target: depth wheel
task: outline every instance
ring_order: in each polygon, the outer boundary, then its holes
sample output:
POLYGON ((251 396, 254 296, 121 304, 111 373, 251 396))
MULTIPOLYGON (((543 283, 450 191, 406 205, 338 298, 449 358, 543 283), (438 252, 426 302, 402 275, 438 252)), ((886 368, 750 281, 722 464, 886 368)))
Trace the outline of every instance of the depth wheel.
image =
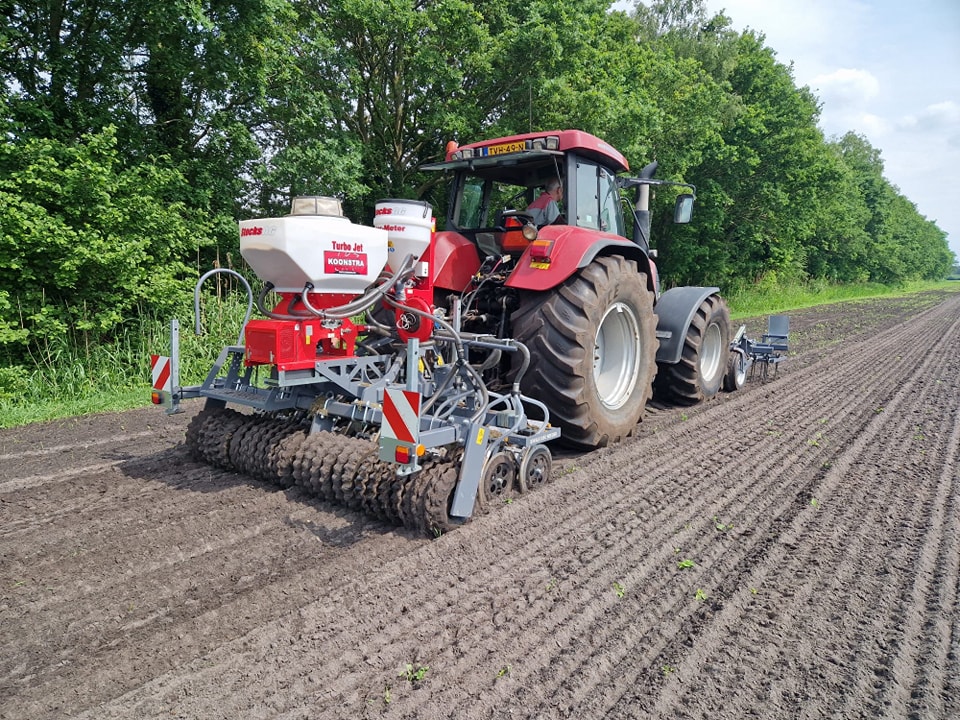
POLYGON ((484 465, 479 486, 479 499, 482 508, 489 509, 494 501, 505 501, 515 495, 517 471, 517 466, 515 458, 510 452, 500 451, 491 456, 484 465))
POLYGON ((731 351, 726 372, 723 383, 723 389, 728 392, 733 392, 742 388, 746 382, 747 370, 747 358, 743 352, 735 351, 731 351))
POLYGON ((524 454, 520 463, 519 478, 519 485, 521 492, 525 493, 538 488, 547 483, 551 478, 552 456, 548 448, 541 444, 530 447, 524 454))

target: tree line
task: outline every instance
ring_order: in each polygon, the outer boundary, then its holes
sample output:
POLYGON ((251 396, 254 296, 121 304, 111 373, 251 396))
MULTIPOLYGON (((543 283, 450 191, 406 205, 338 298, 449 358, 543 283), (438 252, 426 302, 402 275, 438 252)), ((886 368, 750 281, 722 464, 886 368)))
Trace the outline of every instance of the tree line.
MULTIPOLYGON (((613 12, 609 0, 212 0, 51 0, 42 3, 0 0, 7 22, 0 32, 0 360, 17 361, 46 336, 79 332, 96 340, 116 331, 133 312, 171 312, 200 270, 237 261, 237 219, 286 212, 291 195, 338 194, 353 222, 370 223, 374 201, 382 196, 427 199, 441 212, 447 200, 440 176, 419 172, 419 165, 442 158, 445 144, 544 129, 577 128, 596 134, 622 151, 635 168, 657 159, 661 176, 697 185, 698 204, 693 224, 673 227, 666 211, 656 214, 654 233, 663 275, 671 284, 714 283, 726 288, 766 278, 893 282, 946 277, 954 260, 943 233, 884 177, 881 153, 859 134, 826 139, 818 127, 819 103, 755 32, 734 32, 728 17, 708 14, 702 0, 656 0, 613 12)), ((673 198, 655 200, 664 211, 673 198)))

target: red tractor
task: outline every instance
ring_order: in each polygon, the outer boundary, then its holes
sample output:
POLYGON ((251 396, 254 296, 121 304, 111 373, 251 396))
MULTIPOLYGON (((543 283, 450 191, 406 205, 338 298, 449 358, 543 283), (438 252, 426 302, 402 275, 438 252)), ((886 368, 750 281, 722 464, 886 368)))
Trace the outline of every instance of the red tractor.
MULTIPOLYGON (((524 393, 545 402, 563 431, 563 443, 583 448, 600 447, 628 435, 640 419, 656 376, 658 393, 683 403, 694 403, 717 394, 728 368, 729 315, 716 287, 679 287, 660 294, 654 251, 649 248, 650 186, 679 184, 652 179, 657 164, 647 165, 636 178, 622 176, 629 168, 624 156, 597 137, 576 130, 517 135, 448 149, 446 161, 424 167, 454 173, 446 229, 437 233, 434 252, 437 305, 452 297, 464 297, 464 327, 522 341, 528 348, 533 362, 520 383, 524 393), (562 180, 566 210, 550 225, 532 229, 526 208, 552 177, 562 180), (632 236, 628 240, 622 209, 625 192, 631 192, 632 236)), ((694 198, 692 185, 680 185, 691 191, 677 197, 674 221, 689 222, 694 198)))
POLYGON ((653 179, 655 163, 629 178, 627 159, 605 142, 579 130, 525 134, 448 148, 446 159, 423 169, 453 173, 445 229, 435 232, 430 204, 412 200, 379 201, 372 227, 350 223, 334 198, 295 198, 290 216, 240 222, 241 253, 264 284, 255 302, 263 318, 247 321, 237 345, 224 348, 203 385, 181 388, 174 373, 168 384, 172 412, 184 397, 205 397, 207 403, 188 428, 187 442, 195 457, 284 486, 298 485, 307 491, 430 534, 446 531, 505 497, 529 491, 550 479, 552 441, 587 450, 627 437, 640 420, 653 389, 677 402, 692 403, 742 385, 750 355, 730 337, 728 312, 715 287, 681 287, 661 293, 649 239, 650 187, 680 185, 674 221, 689 222, 694 198, 692 186, 653 179), (565 195, 564 207, 551 223, 537 227, 542 190, 559 180, 565 195), (627 238, 622 193, 629 192, 632 234, 627 238))

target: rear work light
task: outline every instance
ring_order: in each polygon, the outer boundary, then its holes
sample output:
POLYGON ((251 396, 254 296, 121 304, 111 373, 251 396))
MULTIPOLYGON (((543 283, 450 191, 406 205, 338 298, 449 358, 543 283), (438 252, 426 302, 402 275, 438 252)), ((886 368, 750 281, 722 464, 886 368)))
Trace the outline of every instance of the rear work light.
POLYGON ((544 262, 549 261, 554 241, 546 239, 539 239, 532 242, 529 249, 530 257, 533 260, 544 262))

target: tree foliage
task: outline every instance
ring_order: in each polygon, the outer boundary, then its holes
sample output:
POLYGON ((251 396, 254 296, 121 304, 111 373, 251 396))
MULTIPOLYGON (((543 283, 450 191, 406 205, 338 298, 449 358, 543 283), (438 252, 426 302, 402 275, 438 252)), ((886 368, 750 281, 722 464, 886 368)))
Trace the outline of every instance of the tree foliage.
POLYGON ((117 328, 142 305, 168 310, 190 286, 187 279, 196 272, 185 262, 211 239, 210 223, 176 199, 183 194, 185 180, 177 170, 163 167, 163 160, 125 167, 118 152, 112 127, 97 134, 85 136, 73 145, 52 139, 33 138, 23 143, 0 145, 0 345, 25 348, 52 336, 75 332, 88 333, 95 339, 117 328))
MULTIPOLYGON (((694 224, 682 227, 669 225, 667 212, 658 212, 654 234, 667 282, 731 285, 776 277, 887 282, 945 276, 953 260, 943 232, 885 179, 880 152, 855 133, 828 141, 818 129, 819 101, 753 32, 735 32, 724 14, 710 15, 703 0, 650 0, 627 12, 612 10, 609 0, 557 3, 550 0, 289 0, 123 0, 23 2, 0 0, 7 22, 0 31, 0 334, 0 351, 13 358, 50 333, 74 331, 107 335, 137 308, 164 309, 196 262, 205 265, 235 248, 237 218, 283 212, 293 194, 339 194, 354 221, 368 222, 376 199, 390 196, 428 198, 441 211, 446 199, 440 176, 419 171, 419 165, 442 157, 447 140, 465 141, 532 130, 576 127, 595 133, 620 149, 636 167, 658 160, 661 176, 696 184, 699 200, 694 224)), ((656 209, 667 209, 672 196, 662 191, 656 209)))

